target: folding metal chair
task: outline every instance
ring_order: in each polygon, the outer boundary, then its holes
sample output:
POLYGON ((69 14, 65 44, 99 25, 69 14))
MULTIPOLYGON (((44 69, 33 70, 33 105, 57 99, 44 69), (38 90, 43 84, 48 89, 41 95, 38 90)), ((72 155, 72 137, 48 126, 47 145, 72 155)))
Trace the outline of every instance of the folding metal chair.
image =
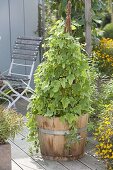
POLYGON ((4 98, 9 101, 9 102, 8 108, 12 108, 10 107, 15 106, 15 103, 21 98, 26 99, 24 100, 29 101, 29 97, 26 95, 28 91, 32 93, 33 93, 33 89, 30 87, 31 79, 33 74, 35 62, 36 61, 39 56, 40 58, 39 50, 40 44, 41 46, 42 38, 40 37, 35 38, 31 37, 18 37, 16 43, 15 41, 14 49, 12 54, 12 58, 10 66, 7 75, 5 71, 4 73, 0 75, 0 81, 4 82, 3 83, 3 85, 0 89, 0 93, 3 97, 4 98))

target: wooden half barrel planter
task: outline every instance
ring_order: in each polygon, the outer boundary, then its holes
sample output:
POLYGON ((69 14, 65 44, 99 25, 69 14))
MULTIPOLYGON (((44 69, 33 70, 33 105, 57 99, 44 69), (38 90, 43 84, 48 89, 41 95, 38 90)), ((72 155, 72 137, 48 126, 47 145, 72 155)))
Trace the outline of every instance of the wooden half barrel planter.
POLYGON ((77 123, 74 125, 77 127, 78 133, 81 137, 79 141, 74 140, 76 141, 74 143, 70 144, 70 147, 66 147, 66 134, 69 134, 70 129, 67 123, 63 123, 58 117, 52 118, 45 117, 43 116, 39 116, 37 117, 38 125, 39 140, 40 148, 42 156, 44 159, 57 160, 75 160, 82 157, 84 155, 84 151, 86 142, 87 132, 88 114, 84 114, 84 115, 79 117, 77 123))

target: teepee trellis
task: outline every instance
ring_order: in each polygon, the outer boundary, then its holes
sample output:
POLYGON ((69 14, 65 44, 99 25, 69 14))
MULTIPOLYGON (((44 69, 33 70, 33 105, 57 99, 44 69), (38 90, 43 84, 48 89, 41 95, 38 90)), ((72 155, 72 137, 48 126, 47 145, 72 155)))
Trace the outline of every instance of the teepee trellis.
MULTIPOLYGON (((91 0, 83 0, 83 1, 85 5, 85 36, 86 46, 86 50, 89 56, 91 56, 92 47, 92 43, 91 30, 92 17, 91 16, 91 0)), ((71 34, 71 25, 70 27, 71 23, 71 0, 69 0, 67 6, 67 16, 66 20, 65 29, 64 31, 66 32, 70 32, 71 34)), ((46 0, 44 3, 44 0, 41 0, 43 10, 42 14, 43 26, 44 27, 43 30, 43 35, 45 31, 45 11, 44 13, 45 9, 45 4, 46 0)), ((75 17, 76 15, 76 10, 75 12, 75 17)))

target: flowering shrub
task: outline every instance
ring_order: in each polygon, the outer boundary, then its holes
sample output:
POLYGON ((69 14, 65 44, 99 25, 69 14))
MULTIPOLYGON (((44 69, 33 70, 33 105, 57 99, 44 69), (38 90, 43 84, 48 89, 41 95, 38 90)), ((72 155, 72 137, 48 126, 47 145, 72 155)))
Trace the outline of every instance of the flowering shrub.
POLYGON ((113 170, 113 109, 112 105, 108 105, 108 107, 107 105, 104 113, 100 115, 100 121, 98 122, 98 126, 95 133, 95 137, 98 142, 98 144, 96 146, 96 153, 100 159, 102 159, 106 162, 107 168, 109 170, 113 170))
POLYGON ((95 54, 94 59, 96 62, 100 72, 103 74, 106 74, 107 76, 111 76, 112 73, 113 75, 113 39, 107 38, 102 38, 100 41, 99 45, 97 46, 96 47, 94 51, 95 54))
POLYGON ((103 101, 103 105, 111 103, 113 100, 113 79, 112 79, 108 81, 102 85, 101 90, 101 95, 100 93, 101 97, 102 101, 103 101))

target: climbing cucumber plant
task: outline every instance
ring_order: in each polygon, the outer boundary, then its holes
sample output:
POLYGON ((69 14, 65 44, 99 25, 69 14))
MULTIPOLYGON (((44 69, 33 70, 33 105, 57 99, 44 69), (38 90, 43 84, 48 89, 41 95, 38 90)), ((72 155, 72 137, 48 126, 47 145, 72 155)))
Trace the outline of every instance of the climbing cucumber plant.
POLYGON ((29 112, 27 116, 29 120, 28 125, 31 131, 30 136, 32 140, 36 137, 37 133, 36 122, 36 116, 41 115, 49 117, 59 117, 63 120, 68 121, 70 128, 74 128, 75 120, 81 115, 90 112, 90 107, 91 103, 90 99, 91 93, 91 86, 89 68, 87 57, 81 51, 81 45, 68 33, 64 33, 64 28, 62 27, 62 23, 58 21, 56 25, 50 32, 51 34, 47 40, 48 44, 48 51, 44 53, 45 61, 39 65, 36 71, 34 76, 35 84, 35 92, 32 97, 29 106, 29 112))

